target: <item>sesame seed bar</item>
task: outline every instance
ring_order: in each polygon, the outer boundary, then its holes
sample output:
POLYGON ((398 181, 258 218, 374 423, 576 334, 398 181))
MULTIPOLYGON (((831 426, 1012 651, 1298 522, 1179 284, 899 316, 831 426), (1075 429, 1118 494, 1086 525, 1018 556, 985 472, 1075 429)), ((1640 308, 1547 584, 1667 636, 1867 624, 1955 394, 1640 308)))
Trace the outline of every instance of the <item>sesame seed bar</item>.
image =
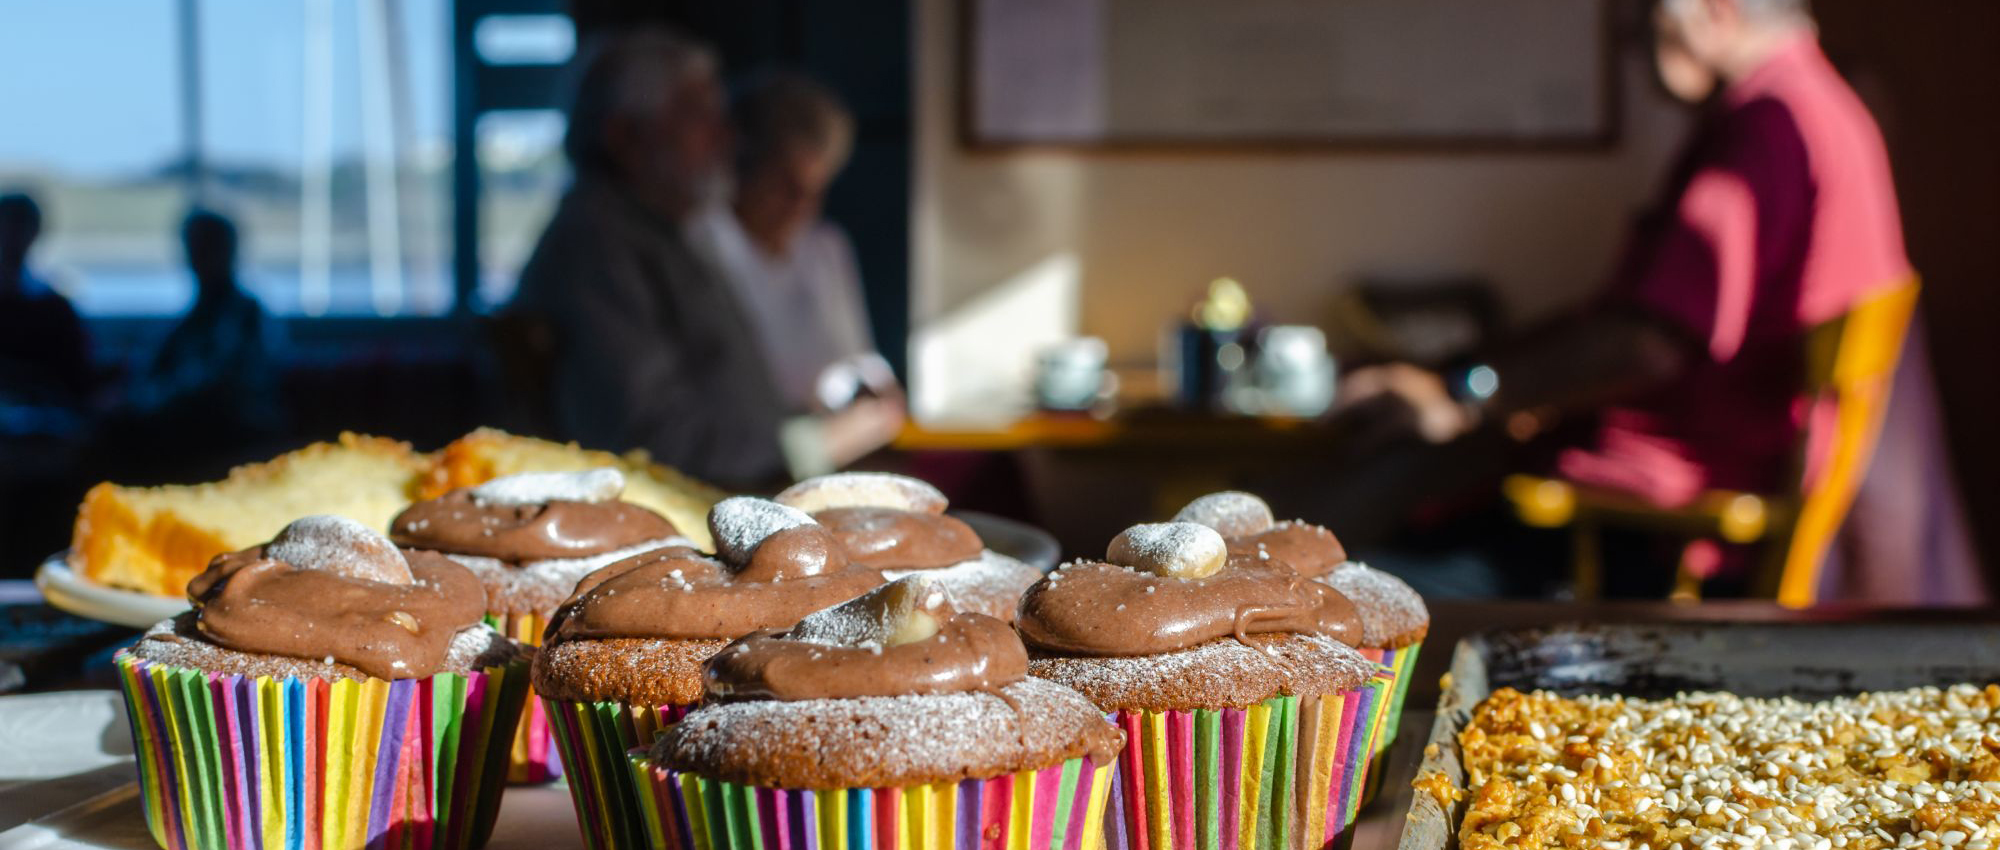
MULTIPOLYGON (((1866 694, 1817 702, 1745 698, 1725 693, 1691 693, 1656 701, 1610 696, 1565 697, 1503 689, 1484 699, 1459 737, 1468 799, 1459 839, 1464 850, 1495 848, 1646 848, 1701 850, 1765 847, 1805 850, 1904 848, 2000 849, 2000 685, 1959 686, 1866 694)), ((1446 803, 1462 794, 1432 774, 1416 782, 1446 803)))

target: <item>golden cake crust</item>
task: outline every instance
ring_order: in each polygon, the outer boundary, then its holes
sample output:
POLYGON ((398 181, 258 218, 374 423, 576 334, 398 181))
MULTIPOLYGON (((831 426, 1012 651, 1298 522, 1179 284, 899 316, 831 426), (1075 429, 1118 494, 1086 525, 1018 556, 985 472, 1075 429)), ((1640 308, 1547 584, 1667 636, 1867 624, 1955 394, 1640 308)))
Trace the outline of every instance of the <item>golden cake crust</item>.
POLYGON ((235 467, 222 482, 142 488, 102 482, 88 491, 77 515, 69 559, 72 568, 92 582, 164 596, 181 596, 188 581, 205 568, 214 556, 264 542, 294 519, 311 514, 335 514, 352 518, 382 532, 396 512, 409 502, 430 462, 404 442, 344 432, 335 442, 317 443, 266 462, 235 467))

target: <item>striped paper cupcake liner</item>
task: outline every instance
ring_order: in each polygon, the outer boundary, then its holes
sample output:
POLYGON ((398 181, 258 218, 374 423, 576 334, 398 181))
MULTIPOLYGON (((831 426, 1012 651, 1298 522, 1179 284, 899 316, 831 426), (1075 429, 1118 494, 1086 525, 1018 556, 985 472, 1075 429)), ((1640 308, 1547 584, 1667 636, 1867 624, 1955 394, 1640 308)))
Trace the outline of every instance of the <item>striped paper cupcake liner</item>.
POLYGON ((1334 695, 1281 696, 1241 709, 1178 711, 1118 711, 1110 719, 1128 735, 1112 781, 1113 809, 1106 817, 1105 842, 1112 850, 1260 850, 1289 847, 1321 847, 1334 839, 1355 818, 1381 715, 1390 700, 1389 682, 1377 677, 1358 689, 1334 695))
POLYGON ((582 702, 541 699, 569 788, 585 846, 591 850, 631 850, 647 846, 645 804, 627 763, 627 751, 649 747, 660 730, 682 718, 693 706, 673 705, 652 707, 632 706, 614 702, 582 702))
MULTIPOLYGON (((561 762, 557 753, 552 732, 541 700, 531 698, 523 711, 512 742, 507 775, 509 784, 544 784, 562 776, 561 762)), ((507 636, 527 645, 540 646, 547 619, 537 614, 489 615, 484 618, 487 623, 507 636)))
POLYGON ((1359 650, 1363 655, 1384 668, 1380 675, 1391 683, 1391 694, 1387 710, 1383 715, 1384 728, 1378 738, 1377 756, 1386 750, 1398 733, 1401 712, 1408 690, 1421 645, 1417 643, 1406 647, 1392 649, 1380 648, 1363 648, 1359 650))
POLYGON ((1113 765, 1096 766, 1087 756, 1049 767, 990 778, 882 789, 786 789, 745 786, 672 771, 635 752, 628 759, 634 785, 643 789, 646 846, 655 850, 914 850, 1083 850, 1098 847, 1113 765))
POLYGON ((149 831, 165 850, 353 850, 384 847, 447 850, 479 847, 489 838, 503 788, 508 754, 506 736, 516 723, 529 690, 526 661, 467 674, 392 681, 224 675, 154 663, 121 652, 115 660, 131 723, 142 799, 149 831))
POLYGON ((1401 648, 1363 648, 1358 651, 1381 666, 1377 677, 1388 682, 1389 696, 1387 709, 1379 714, 1377 721, 1380 727, 1374 734, 1375 744, 1370 770, 1362 786, 1361 804, 1366 805, 1379 793, 1384 781, 1384 755, 1398 734, 1400 719, 1420 647, 1420 643, 1401 648))

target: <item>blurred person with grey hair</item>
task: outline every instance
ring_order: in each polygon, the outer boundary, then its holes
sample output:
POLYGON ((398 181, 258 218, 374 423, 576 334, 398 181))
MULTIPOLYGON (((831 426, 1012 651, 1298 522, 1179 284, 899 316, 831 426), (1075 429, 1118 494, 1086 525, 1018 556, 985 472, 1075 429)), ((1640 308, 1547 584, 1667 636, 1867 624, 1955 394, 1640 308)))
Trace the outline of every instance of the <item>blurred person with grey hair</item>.
POLYGON ((869 408, 885 443, 902 420, 902 393, 870 333, 858 268, 846 233, 820 215, 826 191, 845 164, 853 146, 854 119, 833 92, 805 76, 773 72, 759 77, 738 93, 731 110, 736 142, 733 201, 707 209, 696 222, 697 246, 723 270, 746 309, 776 383, 793 413, 804 413, 869 408))
POLYGON ((789 472, 816 472, 845 464, 876 447, 874 423, 851 415, 793 417, 772 379, 751 321, 722 273, 692 247, 688 229, 699 210, 724 198, 731 141, 715 58, 709 49, 671 30, 650 28, 611 33, 585 48, 564 146, 576 174, 523 271, 512 313, 545 328, 550 350, 550 411, 557 436, 608 450, 645 449, 658 461, 725 485, 747 487, 775 482, 789 472))

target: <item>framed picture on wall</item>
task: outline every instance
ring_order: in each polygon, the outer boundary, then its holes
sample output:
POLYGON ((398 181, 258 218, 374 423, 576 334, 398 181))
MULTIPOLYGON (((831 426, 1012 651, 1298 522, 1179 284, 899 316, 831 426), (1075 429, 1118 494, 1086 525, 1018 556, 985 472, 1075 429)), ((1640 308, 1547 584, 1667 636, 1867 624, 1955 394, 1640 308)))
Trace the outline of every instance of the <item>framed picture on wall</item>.
POLYGON ((1605 148, 1617 139, 1618 101, 1614 12, 1606 0, 960 0, 960 124, 963 141, 973 148, 1060 147, 1084 149, 1265 148, 1605 148))

